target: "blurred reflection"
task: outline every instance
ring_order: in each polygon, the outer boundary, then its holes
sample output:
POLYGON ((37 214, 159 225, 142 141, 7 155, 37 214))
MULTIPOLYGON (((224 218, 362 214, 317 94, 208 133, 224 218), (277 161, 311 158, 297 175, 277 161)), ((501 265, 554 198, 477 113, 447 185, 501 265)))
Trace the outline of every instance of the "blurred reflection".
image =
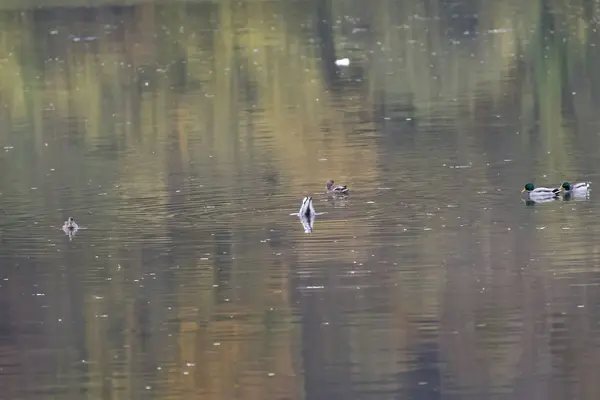
MULTIPOLYGON (((594 345, 600 325, 600 293, 597 246, 600 206, 594 202, 549 202, 533 210, 522 208, 513 196, 527 178, 555 182, 574 176, 592 180, 600 173, 599 136, 600 76, 597 72, 600 9, 585 2, 516 2, 384 0, 366 5, 363 0, 240 1, 118 4, 100 1, 74 7, 48 2, 30 9, 26 3, 0 2, 0 171, 0 247, 0 385, 6 398, 154 398, 258 399, 503 397, 510 392, 513 399, 598 398, 600 383, 591 372, 600 361, 594 345), (318 235, 302 236, 283 210, 293 208, 302 193, 320 193, 328 176, 357 187, 349 199, 323 199, 318 235), (57 216, 70 211, 86 215, 85 233, 68 244, 56 231, 57 216)), ((305 233, 313 232, 316 212, 299 217, 305 233)))

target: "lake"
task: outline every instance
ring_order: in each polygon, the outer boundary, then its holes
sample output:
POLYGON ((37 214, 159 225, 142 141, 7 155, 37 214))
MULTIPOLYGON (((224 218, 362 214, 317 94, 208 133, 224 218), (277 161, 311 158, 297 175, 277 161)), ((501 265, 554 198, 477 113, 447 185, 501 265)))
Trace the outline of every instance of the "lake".
POLYGON ((518 399, 529 400, 596 399, 600 398, 600 200, 594 192, 600 180, 600 6, 593 2, 409 1, 315 0, 151 2, 61 0, 41 3, 0 1, 0 386, 6 399, 419 399, 518 399), (592 181, 589 198, 530 203, 520 192, 527 182, 554 188, 564 182, 592 181), (304 196, 311 196, 317 213, 311 233, 296 216, 304 196), (324 193, 328 179, 350 187, 349 197, 333 197, 324 193), (72 215, 81 228, 69 236, 60 227, 72 215))

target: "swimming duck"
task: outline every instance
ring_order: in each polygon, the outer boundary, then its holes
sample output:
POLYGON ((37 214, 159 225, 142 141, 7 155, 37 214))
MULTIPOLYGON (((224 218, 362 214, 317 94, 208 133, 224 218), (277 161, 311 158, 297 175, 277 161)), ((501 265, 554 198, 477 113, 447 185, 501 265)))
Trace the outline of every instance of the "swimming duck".
POLYGON ((313 197, 308 196, 303 199, 301 207, 298 213, 299 217, 312 218, 315 216, 316 212, 313 205, 312 198, 313 197))
POLYGON ((329 180, 326 185, 326 192, 328 193, 341 194, 345 195, 349 193, 349 190, 345 184, 344 186, 334 185, 334 180, 329 180))
POLYGON ((572 185, 566 181, 562 183, 561 188, 563 189, 563 193, 565 197, 569 196, 573 196, 577 197, 582 196, 587 196, 590 183, 586 182, 577 183, 572 185))
POLYGON ((526 192, 530 199, 542 199, 553 198, 558 196, 561 190, 560 188, 551 188, 541 187, 535 188, 532 183, 527 183, 524 187, 521 193, 526 192))
POLYGON ((79 228, 73 217, 69 217, 67 221, 65 221, 63 226, 63 230, 76 230, 79 228))

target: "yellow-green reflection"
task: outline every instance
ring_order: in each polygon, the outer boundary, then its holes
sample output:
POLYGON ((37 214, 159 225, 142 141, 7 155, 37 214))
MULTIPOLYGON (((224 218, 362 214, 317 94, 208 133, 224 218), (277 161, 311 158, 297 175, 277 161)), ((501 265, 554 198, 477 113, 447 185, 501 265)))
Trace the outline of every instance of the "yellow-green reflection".
MULTIPOLYGON (((441 221, 418 210, 428 230, 402 244, 402 215, 381 218, 397 236, 403 250, 418 253, 410 262, 431 267, 408 275, 389 266, 397 285, 382 288, 394 318, 372 321, 322 333, 324 344, 313 365, 307 366, 300 339, 305 334, 293 311, 304 298, 297 292, 294 266, 329 261, 347 265, 370 265, 381 225, 319 217, 317 231, 333 240, 305 239, 273 262, 274 247, 255 245, 251 227, 278 225, 281 213, 237 212, 235 206, 260 207, 243 195, 253 190, 242 178, 249 170, 255 177, 277 173, 277 190, 297 196, 321 189, 328 178, 350 181, 365 192, 384 186, 392 168, 397 190, 425 198, 438 198, 443 209, 452 190, 453 203, 467 203, 474 192, 497 185, 494 176, 467 172, 459 178, 437 172, 443 160, 453 159, 457 165, 497 163, 480 131, 499 124, 498 135, 519 135, 515 142, 532 169, 557 183, 578 164, 572 155, 577 124, 594 114, 594 80, 596 26, 585 2, 554 2, 550 11, 542 1, 484 3, 445 9, 432 1, 374 1, 366 12, 363 1, 328 1, 318 6, 314 2, 195 2, 164 5, 148 3, 123 8, 117 17, 109 8, 91 9, 91 23, 82 23, 85 12, 78 8, 51 16, 47 10, 10 11, 10 3, 4 3, 0 34, 0 99, 3 141, 31 149, 11 160, 12 173, 1 178, 5 191, 24 193, 34 185, 30 165, 37 154, 43 167, 47 146, 60 155, 62 138, 81 142, 82 154, 66 154, 53 185, 26 203, 27 213, 59 208, 69 201, 87 211, 81 199, 91 190, 117 194, 91 211, 100 227, 124 225, 131 242, 149 242, 143 231, 147 228, 176 247, 176 231, 215 220, 224 225, 203 232, 201 250, 166 266, 176 283, 161 300, 144 305, 140 300, 152 285, 145 248, 127 248, 107 235, 106 252, 128 260, 127 266, 108 260, 102 270, 80 268, 49 278, 53 300, 67 287, 76 297, 57 307, 82 316, 62 325, 61 311, 49 323, 55 336, 68 336, 74 325, 85 331, 74 348, 86 349, 57 359, 57 380, 46 385, 69 386, 70 377, 86 369, 85 397, 143 398, 146 390, 163 399, 194 395, 215 399, 303 398, 308 366, 326 374, 326 366, 342 357, 365 377, 408 373, 417 356, 409 351, 377 353, 382 342, 399 349, 414 349, 421 339, 414 319, 439 321, 439 362, 455 386, 484 392, 491 378, 498 387, 513 385, 520 377, 520 354, 532 352, 539 333, 535 322, 543 313, 561 314, 551 306, 555 288, 547 283, 555 272, 541 269, 522 279, 503 270, 515 262, 497 248, 515 248, 518 236, 496 238, 495 218, 480 209, 472 212, 480 253, 474 256, 495 281, 475 283, 468 266, 445 271, 452 249, 469 249, 473 244, 441 228, 457 223, 461 208, 449 208, 441 221), (457 152, 449 157, 446 146, 427 147, 427 135, 414 134, 415 152, 401 150, 384 164, 385 142, 378 140, 388 118, 401 106, 399 113, 424 131, 444 124, 447 144, 457 152), (182 201, 197 202, 195 190, 212 185, 215 199, 233 204, 221 217, 199 213, 200 221, 169 225, 175 213, 170 187, 180 183, 182 201), (332 80, 322 48, 332 42, 338 58, 349 56, 351 65, 332 80), (102 145, 110 149, 110 160, 82 165, 102 145), (401 160, 406 158, 421 175, 402 169, 401 160), (75 187, 70 196, 52 190, 70 184, 75 187), (227 289, 221 289, 220 270, 228 269, 227 289), (190 184, 179 173, 207 178, 190 184), (493 303, 491 314, 478 315, 486 302, 493 303), (331 254, 332 242, 345 249, 359 249, 331 254), (220 245, 232 258, 218 260, 220 245), (477 289, 493 287, 484 301, 477 289), (162 323, 143 320, 152 314, 162 323), (332 23, 317 29, 324 18, 332 23), (122 327, 117 336, 111 323, 122 327)), ((563 248, 560 230, 550 230, 529 243, 532 249, 578 254, 578 249, 563 248)), ((582 328, 581 337, 568 339, 570 358, 586 353, 575 345, 578 340, 591 340, 591 332, 582 328)), ((34 385, 36 374, 24 368, 22 381, 3 381, 3 387, 34 385)), ((348 296, 356 310, 370 310, 369 297, 348 296)), ((582 399, 598 390, 591 377, 581 384, 582 399)), ((6 297, 19 315, 17 282, 6 297)), ((83 266, 95 264, 94 253, 85 254, 77 261, 83 266)), ((325 321, 336 318, 333 305, 318 315, 325 321)), ((340 283, 335 272, 320 272, 331 282, 340 283)), ((196 205, 202 209, 213 204, 209 195, 196 205)), ((49 339, 48 348, 62 347, 61 339, 49 339)), ((560 368, 584 368, 575 360, 560 368)), ((540 215, 540 223, 563 217, 540 215)), ((26 325, 27 318, 16 316, 16 326, 26 325)), ((411 129, 410 124, 399 124, 394 131, 411 129)))

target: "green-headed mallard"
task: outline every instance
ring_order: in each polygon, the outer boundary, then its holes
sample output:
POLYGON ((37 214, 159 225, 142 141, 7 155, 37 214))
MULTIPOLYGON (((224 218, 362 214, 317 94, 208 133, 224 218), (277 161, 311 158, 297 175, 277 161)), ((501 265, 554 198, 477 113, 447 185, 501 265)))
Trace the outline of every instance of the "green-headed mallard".
POLYGON ((583 182, 574 184, 570 184, 570 183, 566 181, 562 183, 561 187, 563 191, 564 196, 573 196, 577 197, 582 196, 587 196, 589 190, 590 184, 589 182, 583 182))
POLYGON ((534 200, 537 198, 538 199, 556 198, 562 190, 559 188, 551 188, 541 187, 535 188, 533 183, 527 183, 524 187, 521 193, 526 192, 530 199, 534 200))

